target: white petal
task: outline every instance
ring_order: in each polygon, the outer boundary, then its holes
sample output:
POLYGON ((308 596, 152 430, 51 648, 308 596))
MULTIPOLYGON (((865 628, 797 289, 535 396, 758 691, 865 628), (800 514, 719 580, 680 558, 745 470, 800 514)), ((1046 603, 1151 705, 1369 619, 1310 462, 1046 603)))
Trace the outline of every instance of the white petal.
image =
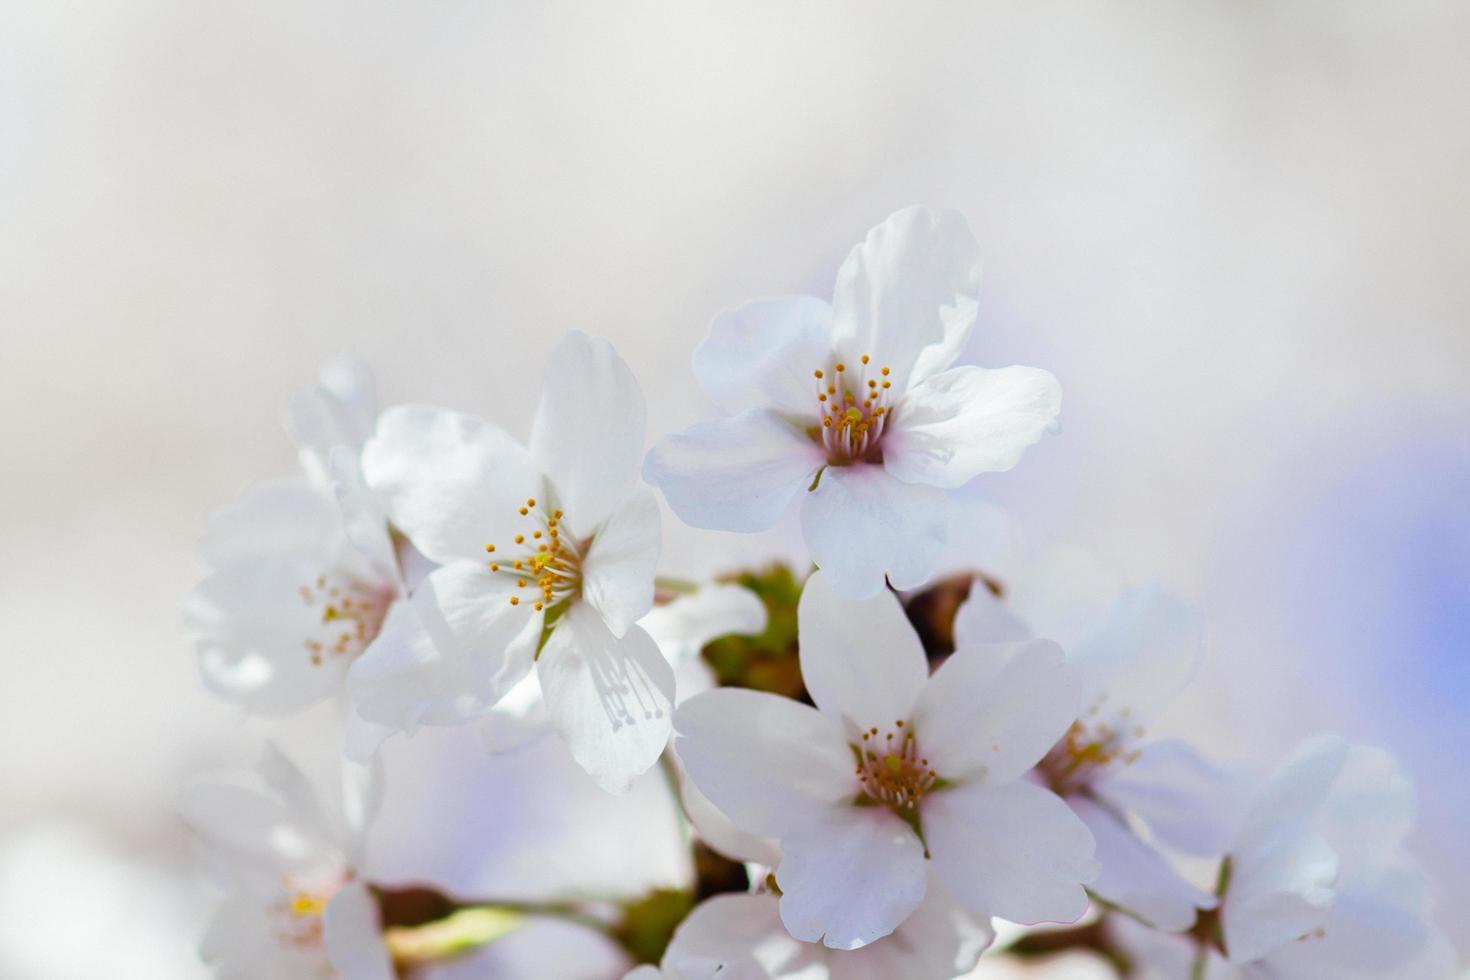
POLYGON ((582 562, 582 596, 601 616, 614 635, 620 637, 653 606, 654 580, 660 549, 660 514, 656 498, 646 487, 639 487, 615 509, 595 534, 582 562))
POLYGON ((484 560, 486 544, 498 542, 502 548, 525 526, 519 510, 527 498, 542 495, 545 480, 524 448, 499 428, 479 418, 428 406, 398 406, 383 413, 375 434, 364 449, 362 467, 369 486, 380 496, 394 525, 401 529, 424 555, 443 565, 457 559, 484 560))
POLYGON ((855 247, 838 272, 833 302, 834 348, 850 360, 869 353, 877 364, 890 367, 898 390, 903 391, 947 367, 964 346, 978 313, 979 248, 964 218, 958 212, 908 208, 895 213, 869 232, 864 242, 855 247))
POLYGON ((982 473, 1007 471, 1016 465, 1025 449, 1056 428, 1061 401, 1061 386, 1049 372, 1040 369, 1014 366, 995 370, 963 365, 936 375, 907 392, 894 406, 893 415, 883 439, 884 467, 899 480, 947 488, 959 487, 982 473))
POLYGON ((980 580, 976 579, 972 583, 969 595, 956 612, 953 628, 954 639, 957 647, 966 647, 982 644, 1013 643, 1030 639, 1033 635, 1029 627, 1016 613, 1012 605, 996 595, 980 580))
POLYGON ((1224 853, 1241 826, 1259 780, 1245 771, 1224 768, 1205 758, 1184 742, 1163 740, 1142 744, 1137 757, 1130 764, 1109 766, 1092 780, 1091 792, 1117 809, 1138 816, 1161 843, 1181 852, 1202 857, 1217 857, 1224 853))
POLYGON ((838 949, 855 949, 888 935, 917 908, 925 893, 925 848, 911 828, 885 807, 849 807, 830 810, 826 820, 781 837, 782 861, 775 874, 782 893, 780 915, 792 937, 838 949))
POLYGON ((947 501, 942 490, 899 482, 877 466, 858 464, 824 469, 817 488, 805 497, 801 513, 802 530, 814 562, 829 576, 834 591, 850 598, 865 598, 883 590, 885 575, 895 589, 909 589, 929 579, 944 545, 947 501))
POLYGON ((821 962, 821 949, 800 942, 785 933, 779 918, 776 898, 770 895, 726 894, 709 899, 697 906, 677 929, 663 959, 662 976, 674 980, 827 980, 827 971, 821 962))
POLYGON ((980 778, 990 784, 1015 779, 1034 765, 1059 740, 1077 716, 1079 700, 1075 676, 1058 647, 1046 639, 1023 642, 961 648, 941 665, 923 689, 913 716, 914 731, 932 769, 949 781, 980 778))
POLYGON ((1327 799, 1347 760, 1350 747, 1341 737, 1334 734, 1322 734, 1308 739, 1299 745, 1278 768, 1264 787, 1245 819, 1247 833, 1284 820, 1294 820, 1308 824, 1314 819, 1327 799))
POLYGON ((532 670, 510 689, 478 723, 482 744, 491 754, 505 754, 521 750, 554 731, 546 714, 544 698, 536 672, 532 670))
POLYGON ((542 650, 536 666, 550 723, 559 731, 579 765, 607 792, 622 793, 658 759, 669 739, 674 688, 672 670, 648 635, 635 626, 620 639, 611 634, 597 613, 584 603, 573 602, 542 650))
POLYGON ((1059 797, 1029 782, 1019 781, 997 786, 966 785, 928 795, 921 804, 921 822, 936 870, 957 899, 972 910, 1026 924, 1076 921, 1089 906, 1083 885, 1097 875, 1093 838, 1085 825, 1059 797))
POLYGON ((758 299, 718 314, 711 324, 709 334, 693 354, 693 368, 702 388, 715 404, 730 413, 752 408, 770 408, 787 415, 806 416, 815 414, 817 389, 814 370, 831 368, 831 306, 824 301, 807 295, 758 299))
POLYGON ((209 568, 217 568, 262 556, 297 555, 331 555, 339 549, 343 534, 341 517, 331 498, 320 489, 298 477, 263 482, 252 487, 238 500, 209 511, 199 547, 203 563, 209 568))
POLYGON ((1413 784, 1387 752, 1375 747, 1355 744, 1349 746, 1346 759, 1321 810, 1314 821, 1314 828, 1344 859, 1345 868, 1375 871, 1384 864, 1392 862, 1402 849, 1417 820, 1417 803, 1413 784))
POLYGON ((705 529, 751 532, 769 529, 778 521, 797 492, 810 486, 812 476, 827 460, 815 442, 785 420, 763 410, 751 410, 732 417, 700 422, 681 434, 666 436, 647 454, 643 470, 644 478, 661 489, 673 511, 688 525, 705 529))
POLYGON ((853 773, 853 755, 838 724, 813 708, 784 697, 745 689, 721 688, 695 696, 682 704, 675 717, 675 747, 691 778, 705 795, 743 830, 764 837, 777 837, 794 828, 823 818, 828 808, 855 798, 859 788, 853 773))
POLYGON ((318 384, 294 396, 288 408, 287 428, 300 453, 303 465, 311 477, 325 485, 328 458, 333 449, 346 448, 356 455, 372 431, 376 413, 376 402, 371 374, 363 363, 343 357, 323 366, 318 384))
POLYGON ((600 524, 638 484, 638 466, 643 452, 646 418, 643 396, 631 371, 609 342, 573 330, 552 350, 530 438, 530 451, 556 487, 559 502, 573 528, 588 529, 600 524))
POLYGON ((928 678, 928 663, 918 637, 895 596, 887 591, 865 600, 844 600, 833 593, 826 574, 818 571, 807 580, 798 605, 799 653, 801 672, 808 691, 819 710, 849 723, 849 731, 860 731, 870 726, 891 727, 897 719, 907 721, 928 678))
POLYGON ((387 515, 382 503, 367 485, 361 471, 360 454, 338 447, 330 453, 327 463, 344 533, 349 542, 371 565, 377 574, 386 581, 400 582, 397 552, 389 530, 387 515))
POLYGON ((828 954, 832 980, 943 980, 970 973, 981 954, 994 942, 995 934, 987 915, 977 914, 959 906, 936 873, 929 861, 925 899, 889 938, 857 950, 828 954))
POLYGON ((1250 831, 1231 851, 1231 877, 1221 908, 1226 951, 1232 963, 1250 962, 1325 925, 1334 899, 1340 862, 1331 848, 1299 819, 1286 818, 1250 831))
POLYGON ((704 794, 682 768, 681 762, 680 798, 691 824, 702 841, 718 853, 732 860, 755 863, 772 869, 779 863, 781 854, 778 844, 774 840, 748 833, 742 830, 704 794))
POLYGON ((424 581, 408 602, 396 603, 389 615, 378 638, 349 670, 348 685, 359 715, 367 721, 410 732, 422 724, 456 724, 482 714, 520 678, 529 665, 528 652, 539 638, 542 616, 523 604, 518 608, 508 604, 514 581, 478 564, 458 563, 439 568, 424 581))
POLYGON ((759 634, 765 629, 767 621, 766 608, 754 592, 739 585, 713 583, 701 586, 694 594, 678 596, 669 603, 653 607, 638 623, 656 642, 665 656, 675 667, 697 658, 703 647, 713 640, 732 634, 747 635, 759 634))
POLYGON ((376 902, 363 882, 355 881, 339 889, 329 902, 323 914, 324 941, 332 964, 343 977, 352 980, 394 980, 395 974, 382 934, 376 902))
POLYGON ((1197 908, 1213 908, 1217 903, 1215 897, 1184 880, 1157 851, 1142 841, 1113 815, 1093 801, 1081 796, 1068 799, 1069 804, 1093 834, 1096 844, 1096 856, 1101 866, 1100 874, 1090 884, 1091 890, 1104 899, 1125 909, 1159 929, 1170 932, 1179 932, 1189 929, 1195 921, 1197 908))
POLYGON ((1069 652, 1106 617, 1124 589, 1123 583, 1116 571, 1085 550, 1059 547, 1049 549, 1038 556, 1027 573, 1008 585, 1007 598, 1021 619, 1031 628, 1033 635, 1052 639, 1069 652))
POLYGON ((1196 670, 1204 645, 1203 628, 1196 609, 1155 585, 1128 590, 1113 606, 1106 619, 1067 652, 1069 662, 1078 669, 1086 702, 1101 700, 1100 709, 1114 716, 1114 723, 1128 727, 1150 722, 1185 688, 1196 670), (1127 717, 1116 715, 1126 709, 1127 717))

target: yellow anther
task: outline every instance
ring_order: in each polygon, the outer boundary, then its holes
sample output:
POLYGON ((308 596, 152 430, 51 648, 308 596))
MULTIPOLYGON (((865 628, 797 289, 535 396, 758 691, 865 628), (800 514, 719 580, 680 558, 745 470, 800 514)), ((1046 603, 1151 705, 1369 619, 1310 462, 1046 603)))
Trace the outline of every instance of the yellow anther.
POLYGON ((537 611, 542 611, 544 604, 541 600, 534 603, 533 608, 537 611))
POLYGON ((496 546, 492 543, 485 546, 486 553, 492 553, 496 551, 496 546))
POLYGON ((322 896, 302 891, 298 891, 292 896, 289 908, 292 915, 299 917, 319 916, 323 913, 326 905, 326 899, 322 896))
POLYGON ((890 375, 890 368, 886 366, 881 368, 881 374, 885 376, 890 375))
POLYGON ((829 396, 825 393, 819 393, 819 402, 826 402, 829 396))
POLYGON ((500 569, 498 563, 491 562, 489 567, 492 572, 496 572, 500 569))
POLYGON ((534 531, 532 537, 535 539, 539 539, 542 535, 542 531, 536 530, 538 531, 534 531))
POLYGON ((517 534, 514 539, 516 544, 523 544, 525 540, 524 535, 517 534))
POLYGON ((515 596, 511 596, 509 601, 512 606, 518 605, 520 601, 519 597, 515 596))
POLYGON ((822 379, 824 376, 824 372, 819 369, 814 371, 814 377, 817 379, 822 379))
POLYGON ((517 579, 517 587, 523 588, 527 586, 527 581, 524 579, 517 579))
POLYGON ((528 498, 527 503, 527 507, 533 507, 537 504, 534 498, 528 498))
POLYGON ((563 510, 558 509, 554 511, 553 516, 555 519, 560 520, 563 516, 563 510))
POLYGON ((845 364, 839 362, 835 365, 835 369, 837 372, 841 372, 845 371, 845 364))
POLYGON ((519 513, 523 516, 528 515, 528 508, 526 507, 519 508, 519 513))
POLYGON ((887 389, 891 387, 891 382, 885 380, 882 383, 882 388, 887 389))
POLYGON ((861 363, 865 365, 869 363, 870 359, 869 355, 865 354, 861 356, 861 363))
POLYGON ((867 381, 869 388, 876 388, 878 384, 876 380, 871 379, 867 381))

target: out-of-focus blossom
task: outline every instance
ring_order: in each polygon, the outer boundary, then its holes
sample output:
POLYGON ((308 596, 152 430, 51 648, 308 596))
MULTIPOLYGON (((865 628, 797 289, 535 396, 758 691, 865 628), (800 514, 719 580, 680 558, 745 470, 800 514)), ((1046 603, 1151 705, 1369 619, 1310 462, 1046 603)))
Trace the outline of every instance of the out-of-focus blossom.
POLYGON ((685 522, 700 528, 752 532, 771 528, 803 490, 801 521, 808 550, 840 595, 857 598, 875 594, 888 579, 897 588, 910 588, 928 579, 945 543, 947 493, 984 472, 1009 470, 1027 447, 1054 428, 1062 394, 1056 379, 1044 370, 1016 366, 998 369, 950 365, 965 345, 978 311, 979 247, 960 214, 911 208, 893 214, 854 249, 838 273, 832 304, 810 296, 761 299, 717 316, 693 360, 702 388, 727 414, 663 439, 649 454, 643 470, 685 522))
POLYGON ((780 842, 781 917, 793 937, 842 949, 858 948, 890 934, 924 900, 928 865, 966 909, 1025 922, 1074 920, 1088 907, 1082 884, 1096 873, 1091 834, 1057 796, 1023 778, 1078 714, 1075 681, 1056 645, 1042 641, 962 649, 931 678, 917 637, 891 594, 855 602, 837 597, 820 571, 808 581, 800 602, 800 662, 815 708, 764 692, 723 688, 690 698, 678 711, 675 746, 697 787, 742 830, 780 842))
POLYGON ((394 973, 381 933, 375 902, 365 883, 357 876, 365 830, 376 806, 377 778, 372 771, 347 766, 339 796, 318 793, 302 770, 273 747, 267 751, 254 778, 196 783, 183 803, 184 816, 203 842, 207 864, 226 894, 212 919, 200 952, 224 980, 316 980, 337 975, 348 980, 392 980, 394 973))
POLYGON ((1180 740, 1145 741, 1146 729, 1189 682, 1203 653, 1203 631, 1196 610, 1156 585, 1123 589, 1091 558, 1078 552, 1056 551, 1042 556, 1024 573, 1003 583, 1004 599, 978 578, 954 620, 956 644, 1015 641, 1041 636, 1060 641, 1081 682, 1084 712, 1038 766, 1037 775, 1067 801, 1093 832, 1102 869, 1090 887, 1097 894, 1166 931, 1186 930, 1195 920, 1195 910, 1214 908, 1215 898, 1181 878, 1164 855, 1133 832, 1129 815, 1142 821, 1162 844, 1192 855, 1219 857, 1248 798, 1243 778, 1214 766, 1180 740))
POLYGON ((386 521, 363 487, 357 457, 374 420, 371 384, 364 369, 352 362, 334 362, 323 369, 321 382, 292 400, 288 427, 297 443, 306 477, 273 480, 254 488, 238 501, 211 514, 199 549, 208 574, 184 602, 186 628, 195 634, 203 679, 211 691, 254 712, 286 714, 342 692, 348 668, 378 637, 391 608, 405 592, 386 521))
POLYGON ((409 732, 420 725, 457 723, 482 715, 535 667, 549 719, 583 767, 608 791, 619 792, 654 762, 667 740, 674 687, 672 670, 637 621, 652 605, 660 520, 655 497, 637 480, 644 433, 644 401, 633 376, 609 343, 573 331, 552 353, 528 449, 488 421, 423 405, 386 411, 363 454, 364 473, 395 525, 426 556, 439 564, 384 626, 385 641, 354 664, 349 682, 362 718, 409 732))
POLYGON ((1277 771, 1256 801, 1230 850, 1221 914, 1225 956, 1247 976, 1289 980, 1313 980, 1324 977, 1387 980, 1437 980, 1453 972, 1446 941, 1433 924, 1428 882, 1404 846, 1414 824, 1416 807, 1412 785, 1386 752, 1328 735, 1306 741, 1277 771))

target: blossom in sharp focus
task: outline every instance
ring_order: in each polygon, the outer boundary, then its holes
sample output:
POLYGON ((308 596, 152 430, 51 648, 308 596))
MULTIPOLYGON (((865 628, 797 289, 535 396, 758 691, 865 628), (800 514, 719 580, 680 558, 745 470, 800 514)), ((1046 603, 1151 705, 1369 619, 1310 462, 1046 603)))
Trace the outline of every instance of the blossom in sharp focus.
POLYGON ((486 420, 438 408, 405 405, 385 412, 363 453, 363 473, 393 522, 426 557, 440 565, 420 584, 402 613, 386 620, 383 642, 355 663, 348 680, 360 714, 369 721, 407 731, 423 724, 451 724, 481 716, 534 667, 549 717, 581 766, 609 791, 620 792, 657 759, 668 737, 674 685, 672 669, 637 620, 651 608, 659 546, 659 511, 653 494, 638 481, 644 429, 643 397, 629 369, 607 342, 572 331, 552 353, 528 448, 486 420))
POLYGON ((960 904, 979 915, 999 915, 1017 922, 1073 921, 1088 908, 1083 883, 1096 873, 1091 833, 1057 796, 1023 777, 1077 717, 1077 685, 1059 649, 1047 640, 961 648, 930 678, 920 642, 891 593, 856 602, 838 597, 821 571, 808 580, 798 608, 802 676, 816 707, 762 692, 723 688, 691 697, 677 712, 675 747, 696 786, 744 832, 777 840, 783 857, 776 872, 781 917, 793 938, 843 949, 860 947, 888 935, 918 907, 926 892, 927 864, 960 904))
POLYGON ((1182 931, 1194 924, 1197 909, 1213 909, 1216 899, 1179 876, 1163 853, 1134 833, 1128 817, 1141 819, 1160 843, 1187 854, 1218 858, 1227 844, 1245 794, 1241 778, 1216 767, 1178 740, 1146 740, 1146 727, 1178 696, 1193 675, 1203 651, 1203 629, 1195 609, 1156 585, 1122 589, 1093 559, 1079 552, 1058 550, 1042 555, 1026 572, 1006 582, 1004 600, 978 577, 955 618, 954 634, 957 645, 1023 640, 1038 635, 1060 640, 1078 676, 1083 694, 1083 713, 1039 764, 1035 774, 1066 800, 1094 833, 1101 872, 1089 887, 1098 895, 1165 931, 1182 931))
POLYGON ((1416 805, 1412 786, 1387 753, 1329 735, 1313 738, 1299 747, 1265 786, 1230 849, 1221 917, 1225 956, 1247 976, 1291 980, 1327 977, 1384 980, 1437 980, 1453 971, 1445 939, 1433 924, 1428 882, 1404 844, 1414 825, 1416 805))
POLYGON ((658 968, 642 967, 628 974, 628 980, 882 980, 949 980, 971 970, 995 937, 988 919, 960 907, 931 871, 924 900, 891 936, 855 950, 836 950, 792 938, 782 924, 775 894, 729 894, 716 896, 700 904, 679 927, 658 968))
POLYGON ((323 369, 321 382, 292 400, 287 425, 298 445, 305 476, 267 482, 211 514, 199 549, 208 574, 184 601, 184 624, 195 636, 203 679, 212 692, 256 712, 286 714, 342 692, 348 668, 377 638, 389 612, 404 590, 386 521, 363 487, 357 459, 373 420, 371 384, 363 369, 350 362, 336 362, 323 369))
POLYGON ((392 980, 394 974, 382 936, 375 903, 365 883, 356 877, 364 831, 375 807, 376 777, 370 771, 347 767, 341 798, 329 798, 317 792, 301 769, 272 747, 266 754, 254 779, 204 782, 194 785, 182 805, 184 816, 203 843, 206 861, 226 895, 211 920, 200 952, 224 980, 392 980))
POLYGON ((855 598, 873 595, 888 581, 903 590, 927 580, 945 543, 947 493, 982 473, 1009 470, 1027 447, 1054 428, 1062 394, 1055 378, 1045 370, 1016 366, 997 369, 951 365, 964 346, 977 314, 978 246, 960 214, 911 208, 893 214, 854 249, 838 273, 832 303, 805 296, 758 300, 717 316, 693 360, 700 385, 726 414, 664 439, 649 453, 643 470, 684 522, 700 528, 752 532, 773 527, 796 495, 802 494, 801 521, 807 548, 838 594, 855 598))

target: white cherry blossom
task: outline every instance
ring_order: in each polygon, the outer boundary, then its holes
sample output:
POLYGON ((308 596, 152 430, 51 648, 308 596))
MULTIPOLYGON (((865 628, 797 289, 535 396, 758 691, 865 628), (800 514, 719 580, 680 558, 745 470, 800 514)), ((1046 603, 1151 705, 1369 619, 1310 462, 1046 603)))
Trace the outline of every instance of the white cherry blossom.
POLYGON ((1428 881, 1405 847, 1417 814, 1413 787, 1386 752, 1329 735, 1307 740, 1278 770, 1256 801, 1230 850, 1221 914, 1225 954, 1248 977, 1295 980, 1331 977, 1346 980, 1438 980, 1452 972, 1444 954, 1444 939, 1433 924, 1428 881))
POLYGON ((1047 641, 962 648, 931 677, 917 637, 891 593, 856 602, 838 597, 820 571, 808 581, 798 607, 802 675, 816 708, 763 692, 723 688, 698 695, 681 705, 676 720, 676 749, 697 787, 744 832, 777 840, 783 857, 775 875, 782 892, 780 914, 793 938, 841 949, 858 948, 892 933, 924 900, 929 865, 961 905, 980 915, 998 915, 1020 922, 1074 921, 1089 904, 1082 884, 1096 872, 1091 834, 1061 799, 1023 777, 1078 715, 1075 681, 1057 646, 1047 641))
POLYGON ((323 369, 322 382, 293 398, 287 425, 298 445, 305 476, 266 482, 209 516, 200 549, 208 574, 184 601, 184 624, 195 635, 203 680, 213 693, 261 714, 286 714, 342 692, 347 669, 377 638, 390 609, 405 592, 385 518, 362 487, 357 457, 373 419, 372 388, 364 370, 351 362, 334 362, 323 369))
POLYGON ((375 808, 376 778, 371 771, 347 767, 341 796, 319 794, 302 770, 272 747, 252 778, 201 782, 192 787, 183 804, 184 816, 204 844, 207 863, 226 895, 213 916, 200 952, 224 980, 392 980, 394 973, 381 933, 374 899, 357 873, 365 830, 375 808))
POLYGON ((700 528, 752 532, 773 527, 800 494, 802 531, 814 562, 826 572, 835 591, 849 597, 868 597, 883 588, 885 577, 897 588, 910 588, 928 579, 945 543, 947 493, 982 473, 1009 470, 1027 447, 1054 428, 1061 396, 1056 379, 1046 371, 1024 367, 950 367, 966 343, 978 311, 979 248, 961 215, 909 207, 891 216, 854 249, 838 273, 832 303, 805 296, 758 300, 718 315, 694 357, 694 370, 704 390, 725 414, 662 440, 648 455, 644 471, 684 522, 700 528))
POLYGON ((363 453, 364 474, 392 521, 425 556, 439 565, 384 625, 385 641, 354 664, 349 682, 362 718, 408 732, 423 724, 453 724, 481 716, 534 668, 550 722, 568 743, 575 758, 605 789, 619 793, 656 760, 668 737, 674 684, 671 668, 637 620, 650 609, 660 542, 657 500, 637 478, 644 433, 644 405, 636 380, 609 343, 573 331, 552 352, 528 448, 483 419, 437 408, 407 405, 386 411, 363 453))
POLYGON ((1086 553, 1057 549, 1019 566, 1003 585, 1004 599, 978 577, 956 616, 954 630, 957 644, 1014 641, 1042 635, 1061 642, 1081 682, 1084 711, 1038 766, 1037 775, 1068 802, 1094 833, 1101 872, 1090 886, 1094 893, 1166 931, 1181 931, 1193 925, 1197 909, 1213 909, 1217 900, 1176 873, 1167 855, 1135 833, 1129 817, 1142 821, 1158 844, 1193 856, 1220 856, 1249 797, 1246 776, 1213 765, 1180 740, 1147 740, 1147 729, 1188 684, 1204 651, 1203 629, 1197 611, 1156 584, 1124 589, 1113 575, 1086 553))

